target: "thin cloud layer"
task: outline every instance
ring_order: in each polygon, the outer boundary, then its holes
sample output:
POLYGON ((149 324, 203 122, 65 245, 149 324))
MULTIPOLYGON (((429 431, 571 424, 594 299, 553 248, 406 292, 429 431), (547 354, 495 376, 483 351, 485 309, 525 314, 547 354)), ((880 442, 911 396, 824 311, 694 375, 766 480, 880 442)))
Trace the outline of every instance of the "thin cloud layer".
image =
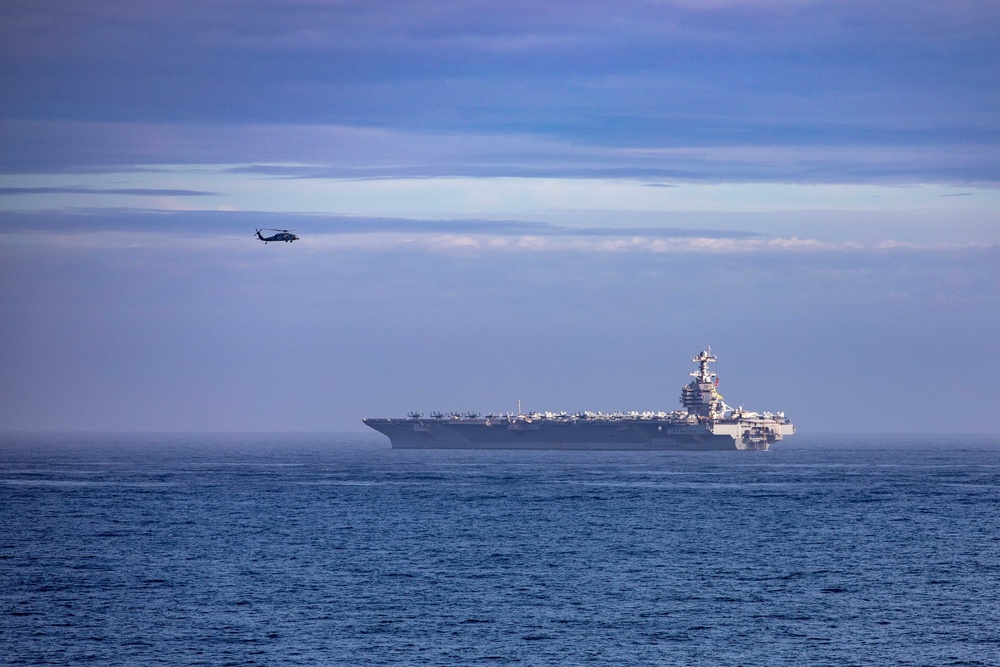
POLYGON ((240 239, 239 248, 250 245, 248 230, 259 228, 296 229, 302 238, 298 245, 320 253, 352 248, 365 251, 390 252, 403 248, 426 253, 473 251, 486 255, 522 253, 586 254, 739 254, 814 253, 861 254, 896 252, 966 253, 971 261, 992 265, 1000 259, 1000 240, 933 241, 891 238, 864 241, 772 236, 753 231, 655 226, 574 226, 535 221, 470 219, 424 220, 398 218, 235 212, 88 209, 76 211, 44 211, 0 214, 0 239, 43 234, 79 239, 86 246, 94 245, 96 236, 107 235, 103 245, 157 245, 156 237, 188 239, 193 246, 208 243, 218 249, 233 247, 234 238, 240 239))
POLYGON ((461 177, 490 178, 608 178, 716 182, 841 183, 948 183, 993 184, 1000 182, 1000 152, 994 144, 964 141, 891 145, 735 145, 660 147, 630 147, 591 145, 552 137, 525 135, 426 133, 324 125, 267 126, 263 125, 226 125, 190 126, 138 123, 101 123, 0 120, 0 173, 123 173, 188 167, 211 177, 212 173, 242 174, 251 177, 333 179, 340 180, 461 177))
POLYGON ((173 197, 188 197, 211 196, 215 193, 205 191, 178 189, 154 188, 101 188, 62 186, 56 187, 0 187, 0 196, 33 195, 66 194, 90 194, 123 195, 150 197, 168 196, 173 197))

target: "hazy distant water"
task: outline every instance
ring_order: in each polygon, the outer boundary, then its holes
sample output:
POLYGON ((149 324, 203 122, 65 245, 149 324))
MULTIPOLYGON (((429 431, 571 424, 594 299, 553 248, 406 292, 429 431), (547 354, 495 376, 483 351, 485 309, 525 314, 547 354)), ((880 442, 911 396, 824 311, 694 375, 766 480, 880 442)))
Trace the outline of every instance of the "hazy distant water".
POLYGON ((801 434, 768 453, 669 453, 397 451, 366 435, 0 436, 0 664, 196 665, 569 664, 790 665, 1000 665, 1000 438, 810 438, 801 434))

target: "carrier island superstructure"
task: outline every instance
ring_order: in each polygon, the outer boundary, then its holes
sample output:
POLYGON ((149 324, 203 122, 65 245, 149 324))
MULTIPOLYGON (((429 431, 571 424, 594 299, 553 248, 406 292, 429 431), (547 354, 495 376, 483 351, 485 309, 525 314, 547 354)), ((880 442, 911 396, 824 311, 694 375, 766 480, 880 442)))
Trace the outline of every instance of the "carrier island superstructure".
POLYGON ((427 418, 416 412, 405 418, 368 418, 363 420, 365 424, 389 437, 392 448, 516 449, 669 450, 766 450, 774 443, 794 433, 794 426, 783 413, 755 412, 727 406, 718 392, 718 375, 709 370, 709 364, 717 360, 709 347, 691 360, 699 365, 698 370, 690 374, 694 379, 681 389, 680 401, 683 409, 670 412, 579 413, 575 414, 540 412, 508 414, 453 414, 433 413, 427 418))

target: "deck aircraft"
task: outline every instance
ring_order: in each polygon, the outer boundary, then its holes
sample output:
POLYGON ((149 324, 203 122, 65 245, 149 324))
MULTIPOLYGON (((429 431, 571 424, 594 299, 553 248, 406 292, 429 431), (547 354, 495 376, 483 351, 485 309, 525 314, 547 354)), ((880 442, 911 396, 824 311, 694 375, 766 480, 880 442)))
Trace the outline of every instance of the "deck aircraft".
POLYGON ((299 239, 299 237, 287 230, 272 229, 268 228, 268 231, 279 232, 269 237, 265 237, 261 235, 261 229, 256 229, 256 237, 258 238, 266 243, 273 241, 279 241, 292 242, 299 239))

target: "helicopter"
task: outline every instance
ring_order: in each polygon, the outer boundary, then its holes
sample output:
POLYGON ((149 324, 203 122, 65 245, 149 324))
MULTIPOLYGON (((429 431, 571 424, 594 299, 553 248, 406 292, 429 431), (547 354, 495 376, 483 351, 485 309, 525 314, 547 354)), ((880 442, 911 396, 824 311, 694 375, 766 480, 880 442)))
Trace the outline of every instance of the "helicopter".
POLYGON ((292 242, 299 239, 299 237, 287 230, 274 229, 268 228, 269 231, 279 232, 269 237, 263 237, 261 234, 261 229, 256 229, 256 237, 258 238, 266 243, 273 241, 279 241, 292 242))

